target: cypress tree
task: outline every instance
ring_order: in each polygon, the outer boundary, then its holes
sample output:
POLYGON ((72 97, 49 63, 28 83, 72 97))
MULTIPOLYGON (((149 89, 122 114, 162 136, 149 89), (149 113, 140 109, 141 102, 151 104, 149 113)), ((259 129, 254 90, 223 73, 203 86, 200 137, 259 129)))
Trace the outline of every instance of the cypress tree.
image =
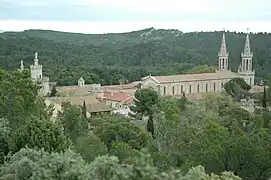
POLYGON ((57 86, 53 86, 52 89, 50 96, 53 97, 55 96, 57 92, 56 87, 57 86))
POLYGON ((266 88, 264 85, 264 91, 262 103, 262 107, 265 108, 267 107, 267 99, 266 92, 266 88))
POLYGON ((87 117, 87 113, 85 99, 83 102, 83 115, 86 119, 87 117))

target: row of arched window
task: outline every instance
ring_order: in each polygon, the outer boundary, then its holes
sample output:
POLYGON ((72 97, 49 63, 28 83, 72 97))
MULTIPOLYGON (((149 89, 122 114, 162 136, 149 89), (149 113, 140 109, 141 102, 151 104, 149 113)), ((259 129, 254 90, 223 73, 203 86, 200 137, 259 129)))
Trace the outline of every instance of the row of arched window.
MULTIPOLYGON (((172 95, 177 95, 176 90, 175 92, 176 86, 173 86, 172 89, 172 95)), ((207 92, 211 91, 209 87, 208 88, 208 84, 205 84, 205 92, 207 92)), ((197 84, 196 92, 194 93, 199 93, 200 91, 200 84, 197 84)), ((217 90, 216 83, 213 83, 213 91, 216 91, 217 90)), ((188 93, 192 93, 192 85, 189 85, 189 89, 188 93)), ((181 87, 181 95, 184 91, 184 88, 182 84, 181 87)), ((167 94, 166 87, 164 87, 164 91, 163 94, 165 95, 167 94)), ((221 86, 223 89, 224 84, 225 83, 221 82, 221 86)))

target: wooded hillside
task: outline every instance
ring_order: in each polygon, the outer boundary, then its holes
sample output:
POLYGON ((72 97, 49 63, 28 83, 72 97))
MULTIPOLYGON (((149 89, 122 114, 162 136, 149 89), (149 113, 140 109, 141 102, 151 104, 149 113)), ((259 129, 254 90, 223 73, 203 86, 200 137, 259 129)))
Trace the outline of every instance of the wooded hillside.
MULTIPOLYGON (((80 76, 84 77, 88 83, 116 84, 122 81, 135 81, 151 73, 155 75, 198 72, 208 72, 214 69, 205 65, 217 67, 217 53, 219 49, 222 33, 220 32, 203 32, 183 33, 177 30, 157 30, 153 28, 144 29, 144 30, 126 33, 112 34, 83 34, 60 32, 45 30, 29 30, 22 32, 6 32, 0 34, 0 64, 2 68, 9 70, 18 67, 22 58, 27 68, 32 63, 34 56, 34 52, 39 52, 40 58, 40 63, 44 65, 45 74, 50 76, 52 81, 58 81, 62 85, 75 84, 80 76), (195 67, 201 65, 202 67, 195 67)), ((271 66, 271 34, 262 33, 251 34, 251 46, 254 53, 253 65, 256 70, 257 78, 259 80, 267 77, 271 66)), ((228 50, 230 53, 230 66, 235 72, 240 64, 240 54, 244 47, 245 37, 244 33, 227 32, 226 37, 228 50)))

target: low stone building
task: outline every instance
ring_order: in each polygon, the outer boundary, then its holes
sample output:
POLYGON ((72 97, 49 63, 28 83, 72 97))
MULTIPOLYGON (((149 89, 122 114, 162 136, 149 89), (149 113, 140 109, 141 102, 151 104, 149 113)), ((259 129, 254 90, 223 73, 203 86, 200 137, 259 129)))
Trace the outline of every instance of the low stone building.
POLYGON ((113 92, 104 92, 100 97, 101 100, 107 104, 105 105, 107 105, 113 108, 115 110, 112 112, 117 113, 125 116, 129 116, 128 115, 131 111, 130 112, 130 107, 133 103, 134 99, 132 95, 130 94, 119 92, 115 92, 111 91, 113 92))
POLYGON ((80 97, 54 97, 46 98, 47 103, 48 102, 51 102, 55 104, 57 104, 61 106, 63 102, 70 102, 72 105, 83 106, 84 100, 86 104, 87 114, 88 117, 92 115, 106 114, 110 114, 113 110, 111 107, 102 102, 101 102, 94 97, 90 96, 82 96, 80 97))

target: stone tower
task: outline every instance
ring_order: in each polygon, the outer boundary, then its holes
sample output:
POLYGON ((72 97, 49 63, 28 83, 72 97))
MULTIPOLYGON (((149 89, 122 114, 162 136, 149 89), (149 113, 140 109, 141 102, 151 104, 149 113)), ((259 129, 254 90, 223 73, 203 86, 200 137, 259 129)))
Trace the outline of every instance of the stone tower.
POLYGON ((221 43, 221 47, 219 52, 218 53, 218 60, 219 58, 218 69, 220 71, 227 71, 229 70, 228 66, 228 62, 229 52, 227 52, 226 42, 225 35, 225 31, 224 29, 221 43))
POLYGON ((241 54, 241 64, 238 70, 238 75, 245 80, 245 82, 251 86, 254 85, 255 74, 255 70, 253 70, 252 63, 253 56, 253 52, 251 52, 250 44, 249 33, 248 31, 246 38, 244 49, 244 50, 241 54))
POLYGON ((31 75, 31 79, 36 82, 41 81, 42 79, 42 65, 39 65, 38 62, 38 53, 36 52, 35 54, 34 65, 30 65, 31 75))
POLYGON ((40 95, 45 96, 49 94, 50 93, 49 82, 49 77, 43 77, 42 72, 42 65, 38 64, 38 53, 36 52, 35 54, 34 65, 30 65, 31 77, 32 80, 40 86, 40 95))

